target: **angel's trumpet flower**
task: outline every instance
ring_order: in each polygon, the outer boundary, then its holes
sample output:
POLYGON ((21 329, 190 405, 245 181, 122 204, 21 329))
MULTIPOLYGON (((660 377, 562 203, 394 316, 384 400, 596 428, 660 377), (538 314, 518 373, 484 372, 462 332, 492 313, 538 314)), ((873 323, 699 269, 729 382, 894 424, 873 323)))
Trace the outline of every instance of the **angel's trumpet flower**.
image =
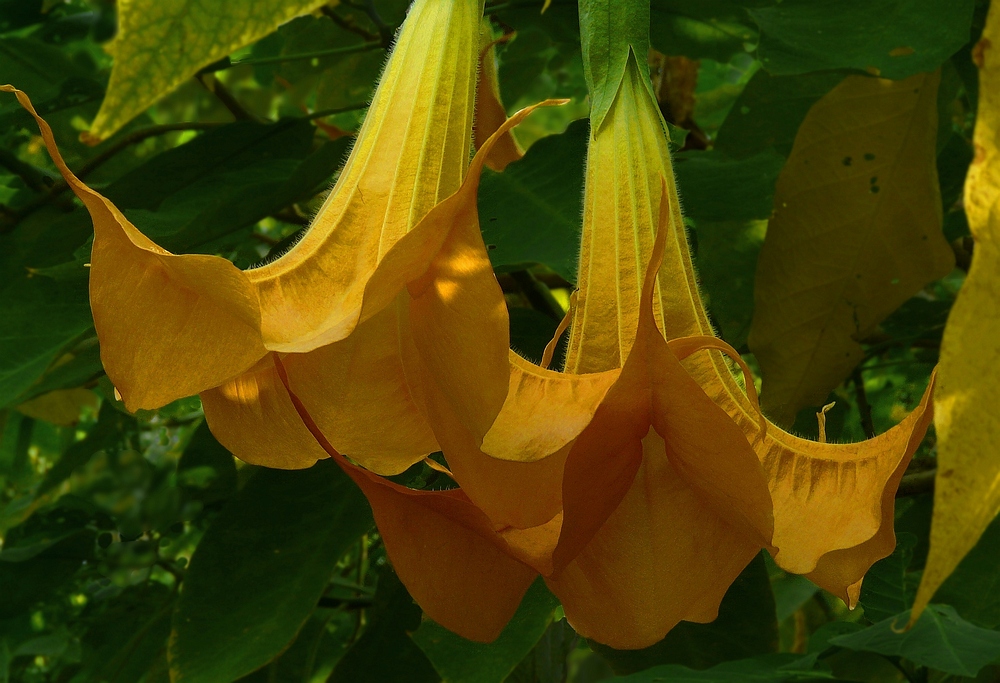
MULTIPOLYGON (((457 191, 469 166, 483 0, 415 0, 403 25, 353 149, 331 193, 301 240, 281 258, 243 272, 219 256, 170 254, 149 240, 106 199, 79 181, 61 161, 50 134, 44 137, 65 179, 90 212, 96 227, 91 270, 91 301, 105 368, 129 410, 158 407, 179 397, 201 392, 210 425, 222 443, 246 461, 278 467, 304 467, 325 455, 298 420, 274 373, 274 352, 294 354, 287 368, 324 429, 335 436, 337 447, 379 471, 396 473, 438 447, 413 396, 401 358, 400 291, 419 268, 413 264, 433 259, 434 249, 427 240, 402 240, 434 206, 457 191)), ((506 320, 501 311, 495 320, 506 335, 506 320)))
MULTIPOLYGON (((930 386, 918 408, 892 430, 866 442, 854 444, 827 444, 801 439, 769 423, 761 433, 759 410, 741 387, 723 354, 705 351, 691 355, 683 364, 689 374, 744 432, 765 471, 774 509, 774 533, 771 546, 779 565, 790 572, 802 573, 854 606, 866 569, 894 549, 893 508, 895 490, 931 419, 930 386)), ((614 144, 601 145, 599 132, 591 147, 589 165, 614 168, 614 175, 603 180, 608 187, 638 186, 648 203, 630 217, 621 211, 630 204, 608 194, 587 194, 585 220, 592 216, 616 216, 615 229, 584 231, 579 278, 580 289, 566 356, 566 372, 592 372, 606 369, 628 357, 639 312, 639 268, 653 248, 654 223, 659 201, 634 178, 667 177, 670 231, 658 275, 654 312, 666 340, 713 334, 701 299, 680 212, 667 143, 654 99, 646 89, 634 88, 636 109, 628 120, 607 133, 618 137, 614 144)))
POLYGON ((764 421, 750 383, 744 391, 725 358, 740 358, 712 334, 698 291, 682 221, 662 119, 633 55, 613 104, 590 144, 578 297, 564 374, 540 369, 512 355, 511 383, 504 408, 477 450, 478 435, 440 409, 434 426, 461 492, 443 494, 408 492, 369 474, 354 475, 372 500, 387 548, 411 592, 433 617, 460 630, 467 627, 456 607, 434 588, 438 581, 469 587, 462 598, 494 606, 515 604, 511 586, 527 586, 526 564, 543 575, 564 606, 569 621, 585 636, 619 647, 642 647, 658 640, 680 620, 711 621, 730 582, 761 547, 768 546, 785 569, 806 574, 850 602, 856 599, 862 576, 874 561, 892 551, 893 492, 929 421, 928 396, 904 422, 880 437, 861 444, 833 445, 799 439, 764 421), (421 562, 421 547, 439 546, 424 533, 441 535, 452 524, 486 540, 448 548, 448 564, 431 577, 421 562), (544 488, 558 487, 557 496, 532 486, 533 469, 551 461, 564 466, 544 488), (490 563, 496 591, 488 591, 469 572, 490 563), (435 531, 423 531, 416 522, 431 507, 435 531), (487 453, 511 468, 500 478, 487 453))
MULTIPOLYGON (((585 635, 617 647, 641 647, 657 641, 680 620, 711 621, 730 582, 771 538, 770 498, 761 468, 741 429, 699 387, 678 361, 704 346, 727 349, 713 337, 685 338, 668 343, 656 326, 653 309, 656 269, 671 231, 668 188, 661 178, 640 176, 617 185, 608 182, 624 164, 622 158, 600 152, 611 147, 630 149, 622 140, 638 112, 643 85, 634 63, 605 128, 595 134, 586 196, 630 203, 627 211, 588 213, 585 231, 617 231, 655 204, 659 207, 659 239, 639 266, 634 295, 638 298, 626 353, 609 360, 605 372, 577 375, 543 370, 514 357, 512 390, 516 403, 507 406, 498 426, 474 421, 448 391, 440 378, 455 370, 454 347, 442 346, 436 336, 413 313, 424 308, 428 288, 410 286, 410 327, 418 358, 412 367, 422 374, 423 399, 459 490, 414 492, 337 458, 368 495, 391 561, 410 592, 432 618, 470 638, 482 639, 498 633, 533 577, 541 574, 562 602, 572 624, 585 635), (510 463, 488 457, 479 447, 483 434, 513 455, 510 463)), ((466 202, 462 213, 437 208, 423 221, 450 220, 449 243, 467 245, 461 249, 442 248, 435 263, 438 301, 444 301, 448 272, 459 273, 475 252, 484 259, 473 193, 465 186, 452 200, 466 202)), ((477 348, 491 352, 469 361, 480 391, 490 391, 492 350, 498 339, 483 336, 477 348)), ((475 302, 489 311, 502 304, 498 290, 479 288, 475 302)), ((324 435, 300 401, 300 414, 321 443, 324 435)), ((628 144, 657 144, 655 136, 644 136, 628 144)), ((478 328, 478 318, 467 316, 464 323, 478 328)), ((290 375, 286 381, 294 397, 296 381, 290 375)))

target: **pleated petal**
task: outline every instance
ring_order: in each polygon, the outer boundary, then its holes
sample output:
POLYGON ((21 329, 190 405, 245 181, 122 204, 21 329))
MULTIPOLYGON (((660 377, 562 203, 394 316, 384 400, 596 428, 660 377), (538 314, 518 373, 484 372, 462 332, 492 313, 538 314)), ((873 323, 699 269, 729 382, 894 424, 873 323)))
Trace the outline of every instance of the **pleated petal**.
MULTIPOLYGON (((218 386, 254 365, 268 351, 305 352, 347 337, 359 323, 376 314, 399 293, 378 291, 374 302, 366 301, 367 281, 398 239, 410 231, 433 206, 459 188, 469 163, 483 0, 415 0, 403 25, 349 159, 337 183, 304 237, 286 254, 265 266, 242 272, 223 259, 199 255, 174 256, 157 247, 125 219, 112 204, 77 180, 59 158, 57 164, 69 184, 84 202, 96 225, 91 275, 91 298, 105 366, 130 409, 158 407, 172 400, 218 386)), ((55 160, 58 155, 49 130, 47 144, 55 160)))
POLYGON ((415 0, 403 25, 349 158, 330 195, 302 240, 279 259, 246 273, 260 293, 263 337, 271 350, 302 353, 347 337, 355 327, 393 300, 395 291, 373 303, 369 300, 368 281, 396 242, 410 231, 435 205, 459 189, 469 163, 480 40, 481 0, 415 0))
MULTIPOLYGON (((650 186, 661 175, 667 179, 670 216, 667 246, 659 271, 653 314, 666 339, 713 335, 698 289, 672 171, 669 150, 656 105, 643 86, 635 64, 630 64, 617 100, 590 145, 587 185, 619 190, 586 193, 579 279, 578 307, 570 333, 566 367, 569 372, 603 371, 622 364, 630 352, 640 311, 639 267, 652 251, 660 201, 650 186)), ((910 416, 885 434, 860 444, 823 444, 801 439, 768 422, 762 436, 760 415, 723 354, 711 350, 690 354, 681 364, 715 404, 727 413, 752 446, 764 470, 773 504, 774 532, 773 543, 777 564, 796 574, 820 571, 844 595, 843 583, 853 576, 855 582, 870 564, 888 553, 880 539, 886 538, 885 519, 891 520, 898 473, 904 470, 926 430, 931 409, 926 397, 910 416)))
POLYGON ((311 414, 336 449, 367 469, 380 474, 391 475, 398 474, 439 448, 422 407, 416 398, 404 366, 405 346, 411 345, 402 293, 397 302, 388 306, 360 326, 346 339, 304 354, 289 354, 284 361, 292 388, 310 409, 311 414))
POLYGON ((177 256, 161 249, 138 231, 110 201, 81 182, 64 163, 48 124, 37 114, 26 95, 9 86, 0 86, 3 91, 14 93, 21 104, 35 117, 48 152, 65 180, 88 209, 94 222, 95 238, 91 257, 90 290, 91 305, 101 344, 102 363, 129 410, 151 409, 219 384, 254 365, 266 352, 259 332, 260 314, 256 294, 243 273, 225 259, 204 255, 177 256))
POLYGON ((340 464, 364 492, 370 504, 389 559, 407 589, 428 616, 438 623, 470 640, 489 642, 497 637, 515 612, 526 590, 537 576, 536 571, 512 557, 484 514, 459 491, 420 492, 406 489, 337 458, 340 464))
POLYGON ((498 459, 520 462, 532 462, 546 457, 570 444, 588 424, 610 388, 619 377, 620 369, 616 368, 604 372, 579 375, 557 372, 538 367, 510 351, 510 371, 508 393, 500 413, 483 440, 483 451, 498 459))

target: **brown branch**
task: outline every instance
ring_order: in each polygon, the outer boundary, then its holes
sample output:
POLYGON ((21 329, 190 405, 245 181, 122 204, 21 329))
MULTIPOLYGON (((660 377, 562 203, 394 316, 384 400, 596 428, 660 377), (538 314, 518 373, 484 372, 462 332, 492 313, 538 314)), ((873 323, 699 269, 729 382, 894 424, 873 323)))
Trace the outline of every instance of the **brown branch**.
MULTIPOLYGON (((206 130, 224 124, 200 122, 183 122, 177 123, 155 125, 133 131, 117 141, 111 146, 82 165, 75 173, 78 178, 83 179, 114 157, 129 147, 151 138, 173 132, 193 130, 206 130)), ((70 186, 61 178, 43 195, 33 200, 17 211, 9 211, 9 219, 4 220, 5 225, 0 228, 0 234, 9 230, 18 222, 39 208, 62 195, 70 186)))
POLYGON ((220 81, 215 77, 213 73, 204 73, 196 75, 196 80, 200 83, 221 102, 225 108, 233 115, 236 120, 250 120, 257 121, 259 118, 247 111, 220 81))
POLYGON ((898 488, 896 494, 895 498, 909 497, 934 492, 936 475, 936 468, 922 472, 910 473, 904 475, 898 488))
POLYGON ((861 366, 857 366, 852 376, 855 389, 855 395, 858 406, 862 428, 867 438, 874 438, 876 434, 873 422, 872 409, 868 401, 866 392, 864 386, 864 381, 861 366))
POLYGON ((323 14, 332 20, 336 25, 345 30, 360 36, 369 42, 382 40, 380 35, 371 32, 357 25, 352 18, 345 18, 336 13, 332 7, 328 6, 324 6, 321 10, 323 14))

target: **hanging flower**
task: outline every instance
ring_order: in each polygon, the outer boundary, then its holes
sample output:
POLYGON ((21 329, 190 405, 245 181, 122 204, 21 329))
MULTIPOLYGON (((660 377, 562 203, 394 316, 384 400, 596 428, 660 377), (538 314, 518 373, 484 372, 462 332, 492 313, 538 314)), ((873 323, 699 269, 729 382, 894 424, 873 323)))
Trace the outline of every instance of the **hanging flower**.
MULTIPOLYGON (((404 241, 430 209, 458 190, 469 165, 480 45, 481 0, 415 0, 401 30, 351 154, 332 191, 301 240, 284 255, 260 267, 242 271, 220 256, 169 254, 143 235, 112 203, 79 181, 61 161, 50 134, 45 140, 66 181, 84 203, 94 220, 95 238, 91 261, 91 302, 105 369, 129 410, 158 407, 183 396, 201 393, 209 425, 222 443, 246 462, 284 468, 306 467, 325 455, 300 423, 274 373, 275 353, 289 353, 288 370, 325 431, 335 437, 338 446, 378 472, 397 473, 438 447, 409 385, 401 353, 407 342, 397 322, 407 315, 400 295, 408 279, 424 271, 444 237, 427 232, 404 241)), ((506 312, 494 311, 492 328, 506 336, 506 312)), ((486 137, 496 122, 486 115, 480 131, 486 137)), ((503 398, 493 398, 495 415, 503 398)))

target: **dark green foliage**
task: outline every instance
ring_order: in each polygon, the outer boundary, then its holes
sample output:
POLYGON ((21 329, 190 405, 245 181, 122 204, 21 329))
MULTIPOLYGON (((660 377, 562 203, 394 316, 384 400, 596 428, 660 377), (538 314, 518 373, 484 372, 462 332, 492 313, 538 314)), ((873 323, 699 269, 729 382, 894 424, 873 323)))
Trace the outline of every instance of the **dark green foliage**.
MULTIPOLYGON (((536 666, 537 652, 544 642, 539 642, 552 620, 552 612, 559 603, 539 578, 527 592, 519 609, 507 627, 495 642, 485 645, 466 640, 429 621, 424 621, 413 635, 413 639, 426 655, 444 679, 472 683, 488 683, 502 681, 535 648, 536 657, 530 661, 536 666)), ((567 652, 553 658, 564 666, 567 652)), ((568 650, 575 648, 575 640, 568 650)))
POLYGON ((174 618, 174 635, 170 648, 172 667, 181 680, 210 682, 235 679, 265 664, 282 651, 310 616, 325 591, 335 565, 351 544, 371 526, 370 512, 363 496, 333 461, 322 461, 309 470, 298 471, 260 470, 224 508, 198 546, 189 568, 174 618))
MULTIPOLYGON (((579 639, 540 579, 533 585, 510 625, 493 645, 470 643, 426 619, 393 572, 362 495, 331 461, 300 472, 267 471, 238 463, 211 435, 196 397, 133 416, 125 413, 103 371, 87 295, 91 223, 38 143, 36 127, 11 96, 2 95, 0 107, 0 683, 174 683, 434 682, 589 683, 603 680, 703 682, 923 681, 970 675, 1000 658, 1000 524, 994 524, 935 597, 934 605, 911 631, 899 634, 927 555, 932 496, 919 487, 897 501, 897 549, 870 570, 854 613, 810 582, 755 559, 730 589, 713 624, 681 623, 654 647, 618 652, 579 639), (56 425, 17 410, 27 400, 80 386, 94 393, 73 424, 56 425)), ((755 264, 773 207, 774 185, 809 108, 849 75, 878 73, 891 79, 941 68, 937 157, 946 236, 959 254, 959 270, 898 308, 863 345, 862 392, 852 378, 832 392, 826 432, 834 442, 864 439, 866 420, 882 432, 914 405, 926 383, 972 246, 962 203, 979 84, 971 55, 989 3, 965 0, 652 0, 649 5, 620 0, 555 0, 543 15, 542 0, 488 0, 495 33, 517 33, 497 48, 501 94, 509 111, 548 97, 571 97, 571 104, 537 111, 515 132, 528 148, 524 159, 482 178, 479 200, 482 233, 510 306, 512 347, 537 362, 555 330, 577 270, 589 120, 586 75, 595 87, 596 119, 609 109, 630 45, 642 65, 647 48, 698 61, 691 131, 668 122, 676 174, 703 295, 719 334, 742 351, 753 312, 755 264)), ((24 89, 50 123, 68 164, 161 245, 177 252, 219 254, 244 268, 282 252, 301 235, 344 159, 359 123, 386 55, 384 47, 406 12, 407 0, 374 0, 381 26, 362 0, 345 1, 287 23, 271 35, 211 67, 233 101, 215 96, 193 80, 96 148, 79 141, 103 98, 111 62, 106 43, 115 32, 115 3, 108 0, 0 0, 0 81, 24 89), (302 58, 309 53, 370 43, 370 50, 302 58)), ((934 436, 919 450, 916 469, 934 468, 934 436)), ((816 418, 809 410, 795 430, 816 435, 816 418)), ((435 488, 449 485, 436 473, 418 480, 435 488)), ((563 340, 551 366, 562 365, 563 340)))
POLYGON ((589 125, 588 121, 576 121, 563 134, 538 141, 522 159, 512 164, 502 173, 485 172, 481 183, 479 197, 480 221, 492 262, 497 269, 507 269, 525 265, 544 264, 572 283, 575 279, 576 261, 579 250, 580 219, 582 214, 582 190, 589 125))

